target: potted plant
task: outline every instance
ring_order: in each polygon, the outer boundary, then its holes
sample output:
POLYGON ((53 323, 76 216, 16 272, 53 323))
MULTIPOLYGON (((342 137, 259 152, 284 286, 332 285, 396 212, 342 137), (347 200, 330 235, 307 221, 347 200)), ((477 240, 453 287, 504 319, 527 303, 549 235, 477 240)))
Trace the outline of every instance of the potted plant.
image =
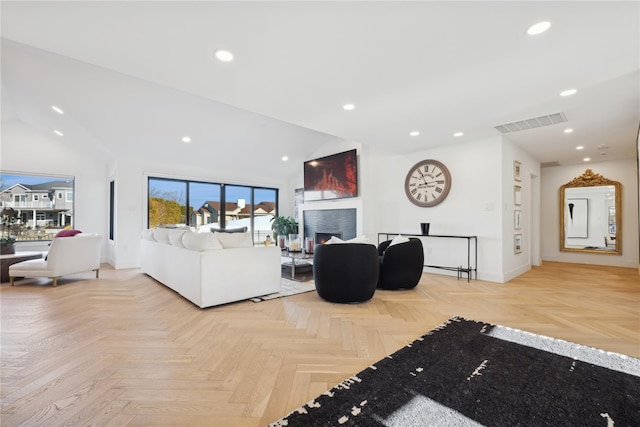
POLYGON ((294 218, 290 216, 275 216, 271 219, 272 225, 272 229, 274 233, 274 238, 276 238, 279 245, 281 249, 285 249, 287 245, 286 244, 286 239, 289 234, 294 234, 298 232, 298 224, 294 218))
POLYGON ((17 220, 18 216, 18 212, 12 208, 4 208, 1 213, 2 232, 0 236, 0 254, 15 254, 15 245, 16 239, 11 236, 11 229, 17 220))

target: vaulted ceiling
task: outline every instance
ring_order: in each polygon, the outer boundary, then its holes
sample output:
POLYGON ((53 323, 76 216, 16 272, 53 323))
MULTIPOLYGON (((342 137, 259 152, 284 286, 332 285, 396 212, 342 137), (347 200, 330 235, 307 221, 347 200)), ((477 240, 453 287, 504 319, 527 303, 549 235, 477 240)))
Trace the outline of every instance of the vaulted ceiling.
POLYGON ((551 115, 564 118, 566 122, 503 134, 543 163, 576 164, 588 157, 595 161, 634 157, 640 117, 640 2, 593 1, 553 2, 403 2, 137 1, 2 1, 2 121, 19 120, 72 146, 114 157, 150 157, 161 162, 187 161, 199 168, 214 164, 217 170, 233 169, 298 171, 304 161, 325 142, 346 139, 402 154, 501 135, 495 126, 551 115), (540 21, 551 22, 549 30, 537 36, 526 35, 526 28, 540 21), (219 48, 233 52, 234 60, 225 64, 213 56, 219 48), (577 89, 573 96, 561 97, 562 90, 577 89), (53 104, 64 110, 63 116, 50 109, 53 104), (342 107, 349 102, 356 107, 348 112, 342 107), (187 145, 180 140, 187 134, 192 140, 187 145))

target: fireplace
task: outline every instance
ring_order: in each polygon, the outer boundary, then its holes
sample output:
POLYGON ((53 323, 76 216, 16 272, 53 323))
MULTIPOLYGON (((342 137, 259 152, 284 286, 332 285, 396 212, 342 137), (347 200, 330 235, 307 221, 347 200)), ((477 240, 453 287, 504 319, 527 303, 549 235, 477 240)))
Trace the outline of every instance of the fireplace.
POLYGON ((333 236, 337 237, 341 239, 342 239, 344 233, 340 232, 315 232, 315 244, 324 244, 333 236))
POLYGON ((345 209, 331 209, 303 210, 304 237, 309 238, 315 238, 315 244, 322 243, 323 237, 327 240, 333 235, 348 240, 356 237, 356 208, 349 208, 345 209), (316 233, 324 234, 328 236, 316 236, 316 233))

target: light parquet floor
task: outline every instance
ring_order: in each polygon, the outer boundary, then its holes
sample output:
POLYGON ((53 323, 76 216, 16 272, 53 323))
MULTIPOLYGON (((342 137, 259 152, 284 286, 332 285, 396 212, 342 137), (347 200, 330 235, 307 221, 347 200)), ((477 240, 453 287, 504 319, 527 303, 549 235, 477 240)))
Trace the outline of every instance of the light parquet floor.
POLYGON ((456 315, 512 327, 640 358, 640 281, 637 270, 561 263, 546 263, 505 284, 460 280, 448 276, 424 274, 419 287, 409 291, 377 291, 371 302, 343 306, 322 301, 314 292, 259 303, 243 302, 202 310, 137 270, 113 270, 105 265, 98 280, 90 273, 62 278, 55 289, 44 279, 22 280, 14 288, 5 283, 0 286, 1 312, 1 425, 5 427, 26 425, 133 426, 210 426, 259 427, 276 420, 317 395, 456 315))

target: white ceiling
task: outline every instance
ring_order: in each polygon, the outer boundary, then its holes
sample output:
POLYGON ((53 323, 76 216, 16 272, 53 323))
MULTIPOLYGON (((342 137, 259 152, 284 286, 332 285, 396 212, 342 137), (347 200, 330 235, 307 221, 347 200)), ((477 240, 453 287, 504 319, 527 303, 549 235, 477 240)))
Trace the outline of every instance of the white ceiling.
POLYGON ((558 161, 562 165, 581 163, 586 155, 597 161, 634 157, 640 116, 640 3, 636 1, 506 2, 366 2, 335 2, 93 1, 2 1, 2 120, 20 120, 48 134, 59 128, 70 145, 119 157, 152 156, 158 161, 175 162, 178 157, 203 168, 214 163, 217 171, 272 165, 274 170, 297 172, 301 165, 324 142, 342 138, 402 154, 500 135, 493 126, 563 111, 568 122, 504 135, 543 163, 558 161), (525 35, 526 27, 543 19, 551 22, 551 29, 538 37, 525 35), (212 56, 215 49, 229 49, 236 57, 232 63, 221 63, 212 56), (574 87, 579 91, 571 97, 559 97, 560 91, 574 87), (49 109, 54 103, 66 111, 62 117, 49 109), (354 111, 343 111, 342 104, 355 103, 354 111), (180 142, 182 135, 189 135, 193 141, 187 145, 180 142), (598 144, 607 144, 606 155, 599 155, 598 144), (285 166, 279 160, 284 154, 292 160, 285 166), (413 129, 422 133, 417 137, 408 136, 413 129), (568 127, 575 129, 571 135, 562 132, 568 127), (451 136, 461 130, 463 137, 451 136))

